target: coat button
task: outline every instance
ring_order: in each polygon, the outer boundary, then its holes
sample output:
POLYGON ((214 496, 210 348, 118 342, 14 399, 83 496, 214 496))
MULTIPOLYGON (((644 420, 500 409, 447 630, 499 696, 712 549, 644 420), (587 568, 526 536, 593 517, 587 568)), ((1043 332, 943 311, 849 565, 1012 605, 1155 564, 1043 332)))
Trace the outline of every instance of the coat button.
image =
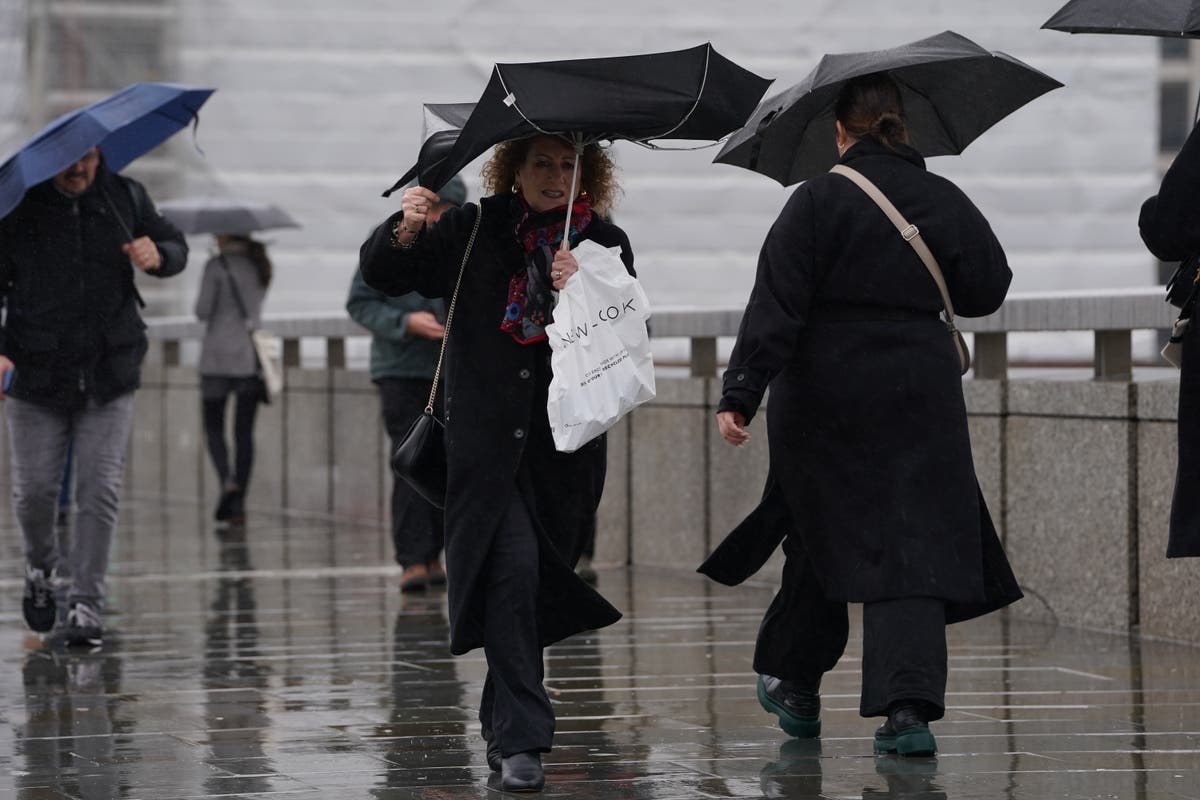
POLYGON ((513 431, 514 438, 518 439, 522 439, 525 435, 525 430, 518 428, 513 431))
POLYGON ((530 369, 525 368, 519 370, 518 374, 521 379, 529 379, 531 375, 530 369))
POLYGON ((737 380, 742 383, 745 379, 745 373, 739 373, 737 376, 737 380))

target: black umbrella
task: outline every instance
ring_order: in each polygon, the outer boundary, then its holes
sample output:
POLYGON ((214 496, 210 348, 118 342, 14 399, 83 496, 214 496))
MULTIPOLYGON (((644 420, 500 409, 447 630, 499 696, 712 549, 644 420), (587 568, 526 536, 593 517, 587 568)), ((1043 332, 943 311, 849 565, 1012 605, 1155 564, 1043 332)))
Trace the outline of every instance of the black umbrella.
POLYGON ((1195 0, 1070 0, 1041 27, 1071 33, 1100 33, 1142 35, 1176 38, 1183 37, 1200 38, 1200 3, 1195 0))
POLYGON ((835 139, 834 104, 841 87, 852 78, 876 72, 887 72, 901 87, 911 145, 926 157, 961 153, 978 136, 1022 105, 1063 84, 1007 54, 989 51, 958 34, 948 31, 928 38, 886 50, 823 56, 815 69, 801 82, 762 103, 742 129, 730 137, 714 161, 749 168, 789 186, 827 171, 838 161, 835 139))
POLYGON ((632 56, 494 65, 489 83, 477 103, 426 106, 427 136, 416 165, 383 195, 388 196, 416 177, 421 185, 437 189, 490 147, 502 142, 541 133, 563 135, 579 147, 597 141, 624 139, 651 146, 660 139, 716 141, 741 126, 770 83, 718 54, 709 43, 685 50, 632 56), (436 129, 429 133, 431 118, 436 129))

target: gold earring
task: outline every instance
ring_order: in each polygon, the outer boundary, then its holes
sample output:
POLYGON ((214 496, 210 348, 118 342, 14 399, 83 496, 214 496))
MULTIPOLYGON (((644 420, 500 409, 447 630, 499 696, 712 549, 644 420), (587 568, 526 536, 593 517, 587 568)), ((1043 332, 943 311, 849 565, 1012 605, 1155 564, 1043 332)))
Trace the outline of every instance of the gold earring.
POLYGON ((511 187, 511 193, 515 194, 519 193, 520 187, 518 183, 514 182, 511 187))

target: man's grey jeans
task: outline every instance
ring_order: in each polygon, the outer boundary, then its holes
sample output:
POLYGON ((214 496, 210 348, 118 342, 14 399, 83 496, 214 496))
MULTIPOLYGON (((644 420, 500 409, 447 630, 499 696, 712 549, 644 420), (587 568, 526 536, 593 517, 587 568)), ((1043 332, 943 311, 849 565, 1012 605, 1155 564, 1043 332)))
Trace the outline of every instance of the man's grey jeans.
POLYGON ((90 400, 84 409, 65 411, 11 398, 5 401, 12 469, 13 506, 23 537, 27 565, 48 572, 61 564, 55 523, 58 498, 69 445, 73 441, 75 464, 77 513, 69 552, 64 566, 69 567, 71 585, 66 597, 69 604, 81 600, 98 609, 103 609, 109 552, 118 514, 118 504, 132 421, 134 395, 131 391, 101 406, 90 400))

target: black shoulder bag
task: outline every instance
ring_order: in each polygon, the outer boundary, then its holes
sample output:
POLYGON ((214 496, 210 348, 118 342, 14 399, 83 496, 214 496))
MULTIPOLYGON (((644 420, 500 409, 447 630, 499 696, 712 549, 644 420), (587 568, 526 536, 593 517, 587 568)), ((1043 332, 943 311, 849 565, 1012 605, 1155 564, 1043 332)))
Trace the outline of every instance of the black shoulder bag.
POLYGON ((407 483, 428 502, 437 508, 444 508, 447 485, 447 465, 444 424, 435 416, 434 405, 443 361, 462 277, 480 225, 483 210, 480 204, 471 235, 466 246, 451 301, 448 307, 440 353, 427 404, 422 414, 414 421, 392 454, 391 465, 394 475, 407 483))
POLYGON ((1200 254, 1195 254, 1182 261, 1166 287, 1166 298, 1168 303, 1180 309, 1178 317, 1173 324, 1168 342, 1161 350, 1162 357, 1169 363, 1178 368, 1182 366, 1182 341, 1191 323, 1200 290, 1200 274, 1197 269, 1200 259, 1200 254))

